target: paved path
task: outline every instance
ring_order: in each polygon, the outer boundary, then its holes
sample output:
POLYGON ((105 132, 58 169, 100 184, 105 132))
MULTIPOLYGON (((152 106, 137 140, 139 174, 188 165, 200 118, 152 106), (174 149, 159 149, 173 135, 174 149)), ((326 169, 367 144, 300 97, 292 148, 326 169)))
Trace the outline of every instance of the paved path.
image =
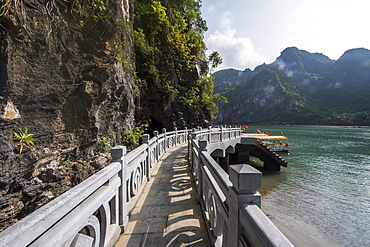
POLYGON ((171 247, 186 246, 210 246, 207 231, 204 226, 205 224, 201 213, 200 206, 196 201, 196 194, 186 159, 187 149, 187 145, 182 145, 172 149, 171 151, 163 155, 155 168, 151 179, 147 184, 136 206, 133 210, 128 226, 117 242, 116 247, 127 246, 133 247, 140 246, 167 246, 171 247))

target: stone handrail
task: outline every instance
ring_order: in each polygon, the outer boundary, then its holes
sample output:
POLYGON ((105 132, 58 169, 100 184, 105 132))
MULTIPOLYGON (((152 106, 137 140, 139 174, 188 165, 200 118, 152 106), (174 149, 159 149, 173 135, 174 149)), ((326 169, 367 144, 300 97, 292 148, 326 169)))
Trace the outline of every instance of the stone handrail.
POLYGON ((208 129, 204 129, 200 128, 196 131, 197 130, 193 130, 193 134, 195 134, 197 140, 206 140, 210 143, 222 142, 223 141, 233 139, 234 139, 241 136, 242 130, 239 128, 222 128, 224 127, 218 128, 213 128, 209 127, 208 129))
POLYGON ((213 246, 238 246, 238 243, 252 244, 257 246, 291 246, 290 243, 260 210, 260 196, 256 190, 261 184, 261 174, 251 167, 244 165, 238 165, 230 166, 229 175, 220 167, 207 151, 207 145, 212 145, 240 138, 241 130, 237 128, 210 128, 204 129, 198 129, 166 132, 165 128, 160 135, 156 130, 152 139, 147 134, 142 137, 142 145, 127 154, 125 146, 116 146, 111 150, 112 162, 106 167, 76 186, 0 233, 0 246, 114 246, 121 232, 125 230, 130 215, 141 194, 146 183, 150 178, 154 167, 164 153, 177 145, 188 143, 189 163, 195 179, 199 202, 202 207, 213 246))
POLYGON ((114 246, 120 234, 127 225, 129 216, 139 197, 146 183, 150 178, 152 170, 157 162, 164 153, 179 144, 187 144, 188 136, 188 130, 166 132, 165 128, 162 133, 154 132, 154 137, 150 139, 147 134, 142 137, 142 145, 127 154, 125 146, 116 146, 111 150, 112 162, 106 167, 71 189, 0 233, 0 246, 109 246, 114 246))
POLYGON ((220 167, 207 151, 207 146, 212 144, 218 138, 212 138, 213 133, 217 133, 220 142, 240 137, 240 133, 239 129, 222 129, 210 131, 206 133, 202 130, 192 133, 189 142, 189 162, 192 173, 196 182, 197 198, 200 203, 209 233, 212 246, 293 246, 289 241, 266 216, 261 210, 261 196, 257 191, 261 186, 261 172, 250 166, 245 164, 233 165, 229 166, 229 174, 220 167))

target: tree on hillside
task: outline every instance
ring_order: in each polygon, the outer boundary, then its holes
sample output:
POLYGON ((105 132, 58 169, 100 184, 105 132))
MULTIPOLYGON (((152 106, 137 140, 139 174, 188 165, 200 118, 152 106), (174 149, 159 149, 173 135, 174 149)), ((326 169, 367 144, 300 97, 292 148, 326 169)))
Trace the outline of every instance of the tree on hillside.
MULTIPOLYGON (((205 31, 207 30, 206 23, 201 16, 201 2, 194 0, 169 1, 163 0, 137 0, 135 6, 134 34, 136 49, 136 60, 137 77, 141 84, 141 99, 147 97, 149 93, 157 93, 164 96, 166 102, 176 108, 177 120, 175 120, 178 127, 183 127, 187 125, 203 124, 210 121, 216 110, 216 106, 213 102, 213 81, 209 74, 209 61, 206 55, 206 47, 203 40, 205 31)), ((210 58, 212 68, 218 65, 221 61, 217 53, 213 53, 210 58)))

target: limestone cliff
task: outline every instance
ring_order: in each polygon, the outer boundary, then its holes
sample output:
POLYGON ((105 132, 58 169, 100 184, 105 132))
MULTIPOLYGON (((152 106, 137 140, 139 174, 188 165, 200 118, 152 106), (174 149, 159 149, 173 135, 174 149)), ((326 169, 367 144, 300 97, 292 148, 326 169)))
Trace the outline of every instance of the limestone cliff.
MULTIPOLYGON (((0 209, 0 230, 78 183, 106 164, 106 160, 97 154, 101 151, 102 137, 109 137, 112 145, 122 140, 122 133, 134 127, 135 98, 134 94, 135 82, 132 70, 134 65, 133 58, 133 45, 129 22, 132 18, 132 3, 127 0, 107 2, 107 6, 87 4, 82 1, 30 0, 26 1, 15 1, 0 18, 0 209), (25 128, 35 136, 35 147, 26 149, 19 155, 19 147, 13 139, 13 133, 25 128), (19 31, 21 27, 10 13, 11 9, 15 11, 23 26, 28 31, 29 36, 19 31)), ((89 1, 98 5, 102 1, 89 1)))
POLYGON ((282 84, 277 74, 273 70, 265 69, 251 78, 248 83, 241 83, 236 88, 228 90, 224 95, 229 99, 229 103, 221 105, 219 114, 216 120, 220 123, 231 123, 231 121, 238 123, 249 123, 268 122, 276 120, 281 114, 281 110, 279 111, 276 109, 283 109, 286 111, 290 111, 293 106, 294 98, 290 95, 282 84))
POLYGON ((148 131, 187 127, 208 126, 216 109, 213 100, 213 82, 208 73, 208 61, 203 36, 207 26, 201 16, 200 1, 108 0, 6 0, 0 2, 0 230, 15 222, 88 177, 108 163, 106 154, 110 147, 129 139, 137 139, 139 134, 132 132, 143 123, 149 126, 148 131), (29 136, 24 135, 23 141, 34 139, 34 146, 26 144, 22 151, 20 140, 13 136, 26 130, 29 136))

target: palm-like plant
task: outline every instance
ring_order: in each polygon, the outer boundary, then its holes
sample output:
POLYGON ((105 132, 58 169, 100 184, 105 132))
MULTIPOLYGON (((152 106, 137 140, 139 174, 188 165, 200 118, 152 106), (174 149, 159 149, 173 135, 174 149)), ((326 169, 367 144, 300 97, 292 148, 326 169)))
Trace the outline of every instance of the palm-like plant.
POLYGON ((27 128, 26 128, 23 130, 20 129, 18 133, 17 132, 13 132, 14 138, 14 140, 18 141, 20 146, 19 154, 21 154, 24 148, 24 146, 26 146, 30 147, 34 146, 34 139, 32 136, 35 134, 29 134, 27 128))

